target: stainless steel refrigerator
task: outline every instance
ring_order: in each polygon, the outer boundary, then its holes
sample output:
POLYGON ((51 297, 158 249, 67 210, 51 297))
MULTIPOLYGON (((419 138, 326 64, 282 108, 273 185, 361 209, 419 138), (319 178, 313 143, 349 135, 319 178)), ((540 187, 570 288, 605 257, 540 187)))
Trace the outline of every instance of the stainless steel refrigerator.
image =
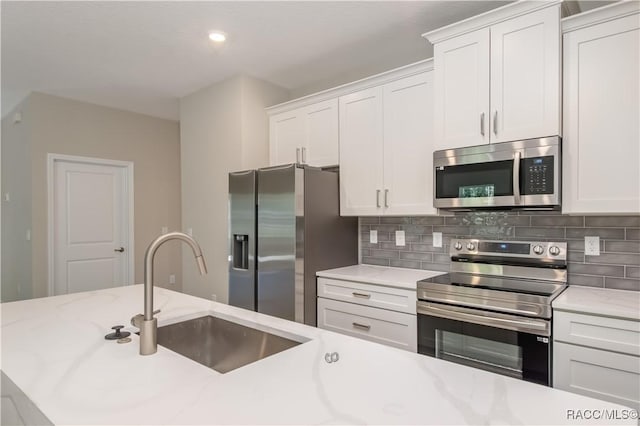
POLYGON ((271 315, 311 325, 316 325, 316 272, 324 269, 357 264, 358 230, 357 218, 339 216, 339 192, 338 173, 295 164, 229 173, 229 223, 230 245, 229 268, 229 304, 271 315))

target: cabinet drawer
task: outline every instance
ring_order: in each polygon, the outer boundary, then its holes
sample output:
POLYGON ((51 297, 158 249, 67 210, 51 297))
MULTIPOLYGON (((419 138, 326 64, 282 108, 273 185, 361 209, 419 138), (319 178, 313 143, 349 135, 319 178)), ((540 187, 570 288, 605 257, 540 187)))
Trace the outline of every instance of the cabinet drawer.
POLYGON ((416 315, 416 305, 417 299, 415 290, 400 289, 376 285, 318 277, 317 282, 317 287, 318 297, 339 300, 358 304, 412 314, 416 315))
POLYGON ((564 390, 617 403, 635 408, 640 408, 640 358, 635 356, 616 353, 557 342, 553 345, 553 387, 564 390))
POLYGON ((400 313, 322 298, 318 298, 318 327, 324 329, 407 350, 417 352, 417 321, 416 316, 404 313, 400 313))
POLYGON ((553 318, 554 323, 553 330, 554 340, 563 342, 576 344, 639 356, 640 356, 640 322, 628 320, 556 311, 553 318))

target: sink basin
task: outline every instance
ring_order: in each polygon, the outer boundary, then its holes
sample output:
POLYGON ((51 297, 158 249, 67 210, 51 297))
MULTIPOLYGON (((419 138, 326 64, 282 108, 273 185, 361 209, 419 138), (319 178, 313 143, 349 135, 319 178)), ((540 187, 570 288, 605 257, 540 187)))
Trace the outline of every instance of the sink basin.
POLYGON ((225 373, 293 347, 302 343, 212 316, 205 316, 165 326, 159 327, 157 333, 157 343, 167 348, 221 373, 225 373))

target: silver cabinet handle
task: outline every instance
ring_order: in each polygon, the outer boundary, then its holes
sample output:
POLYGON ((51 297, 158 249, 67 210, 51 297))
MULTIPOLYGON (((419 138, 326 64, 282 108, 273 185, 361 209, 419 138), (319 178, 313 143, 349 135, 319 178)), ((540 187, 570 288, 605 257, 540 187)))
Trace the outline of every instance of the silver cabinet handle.
POLYGON ((355 322, 352 323, 353 327, 368 331, 372 327, 369 325, 362 324, 355 322))
POLYGON ((387 209, 389 207, 388 200, 388 196, 389 190, 387 189, 385 189, 384 196, 384 205, 387 209))
POLYGON ((520 166, 521 154, 519 150, 514 153, 513 166, 513 177, 512 175, 513 184, 514 204, 520 204, 520 166))
POLYGON ((498 111, 496 110, 494 111, 493 124, 493 131, 496 136, 498 132, 497 126, 497 123, 498 111))
POLYGON ((296 163, 300 164, 300 148, 296 148, 296 163))
POLYGON ((369 294, 354 292, 352 292, 352 295, 356 297, 370 299, 371 297, 371 295, 369 294))
POLYGON ((119 247, 121 248, 114 249, 114 252, 119 252, 121 253, 125 251, 124 247, 119 247))
POLYGON ((378 189, 377 191, 376 189, 376 205, 379 209, 381 207, 380 202, 380 192, 382 192, 378 189))
POLYGON ((306 147, 302 147, 302 163, 306 164, 306 147))
POLYGON ((480 132, 482 136, 485 136, 485 123, 484 125, 485 119, 485 114, 483 111, 480 115, 480 132))

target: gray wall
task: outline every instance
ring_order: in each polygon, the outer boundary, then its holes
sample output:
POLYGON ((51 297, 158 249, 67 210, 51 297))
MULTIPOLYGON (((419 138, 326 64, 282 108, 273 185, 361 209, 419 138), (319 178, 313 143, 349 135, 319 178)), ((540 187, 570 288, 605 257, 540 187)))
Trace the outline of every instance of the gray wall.
MULTIPOLYGON (((47 296, 47 153, 52 153, 130 161, 134 162, 135 256, 135 282, 143 282, 143 262, 145 247, 160 233, 163 225, 174 231, 180 229, 181 216, 180 199, 180 146, 178 122, 39 93, 31 93, 22 106, 23 122, 17 126, 3 120, 2 132, 2 192, 10 192, 12 201, 17 196, 30 198, 31 203, 3 202, 2 240, 2 301, 8 301, 13 295, 19 299, 47 296), (31 241, 27 243, 32 254, 30 262, 31 281, 27 278, 24 262, 11 263, 11 259, 19 254, 14 251, 18 246, 5 241, 5 232, 11 234, 16 226, 15 238, 25 241, 22 216, 30 218, 31 241), (18 172, 30 176, 30 185, 26 186, 18 172), (19 137, 17 129, 24 125, 27 137, 19 137), (21 288, 21 294, 15 294, 16 288, 21 288), (9 176, 12 169, 18 171, 9 176)), ((180 243, 170 241, 156 256, 156 284, 180 290, 181 278, 180 243), (168 285, 169 274, 176 274, 176 285, 168 285)))
POLYGON ((192 229, 194 238, 200 243, 208 266, 208 275, 199 276, 192 254, 189 250, 183 250, 183 261, 184 293, 209 299, 214 295, 219 302, 228 302, 228 172, 268 166, 268 118, 264 108, 289 99, 289 91, 252 77, 238 76, 202 89, 181 99, 180 104, 181 159, 182 165, 182 229, 192 229))
POLYGON ((548 212, 543 213, 525 212, 475 212, 471 213, 458 213, 450 217, 360 217, 360 226, 362 263, 389 266, 449 271, 449 244, 452 238, 472 237, 476 238, 554 241, 567 241, 569 253, 569 284, 640 291, 640 216, 571 216, 548 212), (584 236, 599 236, 601 256, 584 256, 584 236), (432 248, 432 232, 443 232, 443 248, 432 248), (406 247, 395 246, 395 230, 405 230, 406 247), (369 244, 369 230, 378 230, 378 244, 369 244))
POLYGON ((29 114, 27 102, 23 101, 15 110, 5 116, 2 122, 1 170, 2 198, 1 245, 2 249, 1 270, 0 301, 4 302, 32 298, 32 253, 31 242, 27 240, 27 233, 31 231, 32 224, 31 210, 31 152, 29 134, 29 114), (20 110, 22 114, 22 120, 14 122, 14 114, 20 110), (5 194, 9 194, 9 201, 4 199, 5 194))

